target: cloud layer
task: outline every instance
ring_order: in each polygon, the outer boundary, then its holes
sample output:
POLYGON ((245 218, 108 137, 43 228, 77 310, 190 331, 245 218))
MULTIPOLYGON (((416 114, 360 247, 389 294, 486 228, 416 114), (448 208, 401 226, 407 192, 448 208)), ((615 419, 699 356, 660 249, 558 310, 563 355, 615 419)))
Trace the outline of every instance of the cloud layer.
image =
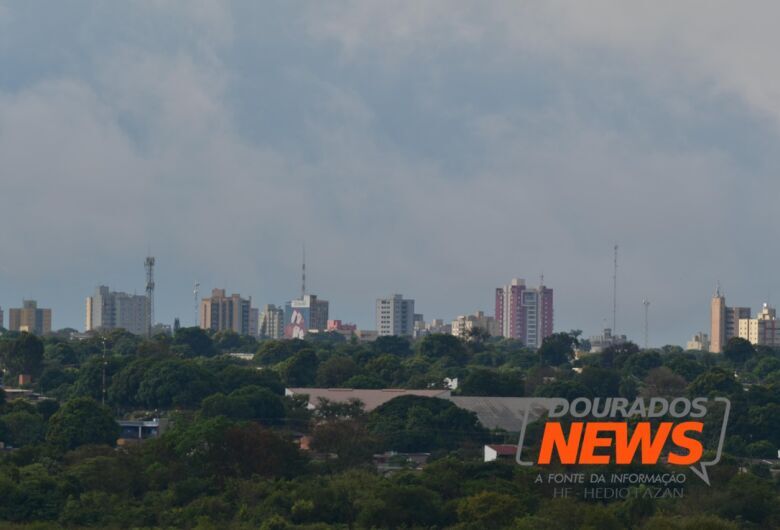
POLYGON ((777 290, 774 269, 780 250, 772 245, 778 162, 779 80, 772 61, 777 38, 770 24, 774 3, 753 10, 721 1, 703 11, 692 2, 638 7, 619 2, 474 3, 470 2, 330 2, 305 5, 151 1, 120 7, 85 0, 62 7, 0 2, 0 214, 1 218, 0 305, 8 307, 29 296, 54 309, 55 327, 83 327, 83 300, 99 282, 127 291, 143 290, 143 258, 149 250, 158 257, 157 317, 164 322, 194 319, 192 283, 250 294, 257 304, 280 303, 298 293, 301 244, 306 243, 310 290, 331 301, 332 316, 373 327, 373 298, 397 291, 413 297, 427 318, 446 318, 480 309, 492 312, 493 289, 516 275, 535 283, 540 272, 556 291, 556 327, 597 333, 611 313, 611 247, 616 240, 621 246, 618 329, 642 338, 642 298, 651 300, 651 343, 680 343, 707 325, 708 298, 719 279, 732 302, 756 307, 777 290))

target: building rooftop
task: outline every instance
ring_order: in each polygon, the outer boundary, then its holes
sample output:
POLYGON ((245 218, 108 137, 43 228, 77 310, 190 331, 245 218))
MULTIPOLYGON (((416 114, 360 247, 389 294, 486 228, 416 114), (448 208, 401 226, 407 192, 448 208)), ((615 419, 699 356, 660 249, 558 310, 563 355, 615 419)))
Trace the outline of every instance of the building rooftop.
POLYGON ((561 401, 559 398, 500 397, 480 396, 451 396, 447 398, 460 408, 474 412, 483 426, 489 429, 502 429, 509 432, 519 432, 522 427, 525 418, 526 408, 529 412, 529 421, 534 422, 549 412, 553 406, 561 401))
POLYGON ((448 399, 450 395, 450 390, 419 390, 397 389, 360 389, 338 388, 288 388, 284 390, 286 396, 307 395, 310 408, 315 409, 319 404, 320 398, 339 403, 347 403, 352 400, 360 400, 364 406, 364 410, 368 412, 393 399, 400 396, 412 395, 416 396, 448 399))

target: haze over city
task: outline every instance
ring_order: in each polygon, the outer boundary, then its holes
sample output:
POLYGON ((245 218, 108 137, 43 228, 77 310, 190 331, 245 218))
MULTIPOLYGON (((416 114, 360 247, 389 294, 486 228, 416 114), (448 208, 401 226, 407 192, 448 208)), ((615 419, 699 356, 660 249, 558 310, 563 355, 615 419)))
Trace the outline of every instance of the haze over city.
POLYGON ((612 320, 612 244, 620 244, 618 331, 641 343, 644 319, 643 298, 650 299, 650 343, 684 344, 694 332, 709 330, 709 303, 718 280, 730 302, 755 309, 780 296, 776 271, 780 248, 773 244, 780 155, 777 149, 780 94, 775 64, 777 4, 763 3, 760 20, 738 5, 721 2, 716 10, 688 4, 633 6, 612 2, 522 4, 449 2, 263 4, 252 2, 140 2, 133 5, 81 1, 64 3, 0 2, 0 158, 1 162, 0 307, 16 307, 27 297, 53 310, 54 328, 84 328, 84 300, 101 283, 123 291, 144 293, 144 256, 156 255, 155 320, 194 324, 192 286, 198 280, 204 296, 214 287, 252 297, 255 304, 280 303, 299 295, 301 247, 306 244, 308 290, 330 301, 331 317, 372 327, 375 298, 402 292, 428 320, 493 309, 495 288, 518 276, 536 285, 540 273, 555 291, 555 329, 597 333, 612 320))

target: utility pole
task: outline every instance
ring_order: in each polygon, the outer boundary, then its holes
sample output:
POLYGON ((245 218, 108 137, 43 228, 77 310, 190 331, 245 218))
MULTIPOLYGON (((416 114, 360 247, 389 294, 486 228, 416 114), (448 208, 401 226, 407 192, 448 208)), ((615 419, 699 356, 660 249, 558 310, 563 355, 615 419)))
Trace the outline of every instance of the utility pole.
POLYGON ((306 264, 305 247, 305 243, 302 248, 302 274, 301 295, 301 299, 303 299, 306 293, 306 264))
POLYGON ((617 284, 618 262, 618 246, 616 243, 614 246, 614 258, 613 281, 613 296, 612 319, 612 330, 613 336, 617 334, 616 320, 617 312, 617 284))
POLYGON ((102 339, 103 350, 102 355, 102 379, 101 402, 105 406, 106 394, 106 369, 107 365, 106 348, 106 340, 104 336, 102 339))
POLYGON ((649 346, 648 341, 648 316, 650 303, 648 299, 645 298, 643 301, 644 309, 644 349, 648 349, 649 346))
POLYGON ((194 325, 196 328, 199 324, 198 319, 199 308, 198 303, 200 283, 196 281, 193 291, 194 299, 194 312, 195 318, 194 325))

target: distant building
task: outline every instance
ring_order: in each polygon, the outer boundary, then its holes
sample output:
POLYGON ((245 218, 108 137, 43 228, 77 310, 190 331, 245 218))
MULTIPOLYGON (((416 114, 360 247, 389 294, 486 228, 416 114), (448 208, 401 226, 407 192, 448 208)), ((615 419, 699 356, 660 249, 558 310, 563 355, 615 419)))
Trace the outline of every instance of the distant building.
POLYGON ((2 309, 0 306, 0 328, 1 328, 5 329, 4 322, 4 314, 2 309))
POLYGON ((86 299, 86 321, 85 325, 86 331, 103 331, 117 329, 124 329, 129 332, 138 335, 146 335, 148 331, 147 313, 149 306, 146 295, 132 295, 122 292, 110 291, 107 286, 98 286, 94 295, 86 299))
POLYGON ((358 330, 354 333, 360 343, 364 343, 371 342, 375 341, 378 337, 378 332, 375 330, 358 330))
POLYGON ((687 350, 709 351, 710 347, 710 342, 709 335, 702 332, 700 332, 695 334, 691 340, 687 342, 686 347, 687 350))
POLYGON ((11 331, 24 331, 38 335, 46 334, 51 332, 52 313, 51 309, 38 308, 35 300, 23 300, 22 308, 9 308, 9 322, 8 329, 11 331))
POLYGON ((304 339, 310 330, 325 331, 327 327, 329 308, 329 303, 325 300, 319 300, 316 295, 305 294, 299 299, 292 300, 286 303, 284 314, 284 337, 304 339))
POLYGON ((319 388, 285 388, 285 396, 292 397, 306 395, 307 399, 307 409, 314 410, 319 407, 322 399, 335 403, 341 403, 346 404, 356 400, 362 402, 364 411, 369 412, 396 397, 412 395, 417 396, 447 399, 452 393, 448 390, 382 389, 319 388))
POLYGON ((357 329, 357 324, 345 323, 340 320, 327 320, 327 327, 326 331, 330 333, 336 333, 341 335, 348 339, 350 339, 356 335, 357 329))
POLYGON ((473 329, 480 329, 485 331, 491 336, 500 336, 498 324, 495 318, 485 315, 483 311, 479 311, 472 315, 462 315, 453 320, 451 326, 451 334, 463 338, 468 338, 473 329))
POLYGON ((628 342, 626 335, 613 335, 611 328, 605 328, 601 335, 591 336, 588 340, 591 347, 588 353, 599 353, 611 346, 616 346, 628 342))
POLYGON ((498 460, 515 460, 518 448, 517 444, 492 444, 484 446, 483 462, 490 462, 498 460))
POLYGON ((728 307, 724 296, 720 292, 719 287, 711 302, 711 322, 710 345, 709 351, 713 353, 721 353, 729 339, 739 336, 739 321, 743 319, 751 319, 751 311, 749 307, 728 307))
POLYGON ((260 315, 260 319, 258 332, 261 338, 278 339, 284 338, 284 309, 271 304, 264 306, 262 313, 260 315))
POLYGON ((738 323, 738 336, 749 341, 754 345, 774 347, 780 347, 780 329, 777 322, 775 308, 771 307, 766 303, 764 303, 761 311, 755 319, 740 319, 738 323))
POLYGON ((238 293, 227 296, 225 289, 212 289, 212 297, 203 299, 200 304, 200 327, 205 330, 220 331, 233 331, 242 335, 250 334, 251 327, 250 323, 251 315, 251 299, 244 299, 238 293))
POLYGON ((155 418, 148 420, 116 420, 120 428, 120 434, 116 444, 121 446, 138 444, 146 440, 159 437, 166 429, 168 425, 167 420, 155 418))
POLYGON ((415 322, 414 334, 414 338, 419 338, 434 334, 452 334, 452 325, 444 322, 443 319, 432 319, 429 323, 421 322, 415 322))
POLYGON ((395 294, 390 297, 377 299, 375 313, 376 328, 379 336, 413 336, 415 317, 413 299, 404 299, 401 294, 395 294))
POLYGON ((537 288, 533 289, 527 287, 524 279, 512 279, 510 284, 497 288, 495 295, 495 318, 502 336, 520 340, 527 346, 533 348, 540 347, 544 339, 553 334, 554 325, 553 290, 541 285, 537 288))
POLYGON ((249 326, 249 334, 253 337, 257 337, 259 333, 259 323, 260 318, 259 309, 250 307, 249 326))

